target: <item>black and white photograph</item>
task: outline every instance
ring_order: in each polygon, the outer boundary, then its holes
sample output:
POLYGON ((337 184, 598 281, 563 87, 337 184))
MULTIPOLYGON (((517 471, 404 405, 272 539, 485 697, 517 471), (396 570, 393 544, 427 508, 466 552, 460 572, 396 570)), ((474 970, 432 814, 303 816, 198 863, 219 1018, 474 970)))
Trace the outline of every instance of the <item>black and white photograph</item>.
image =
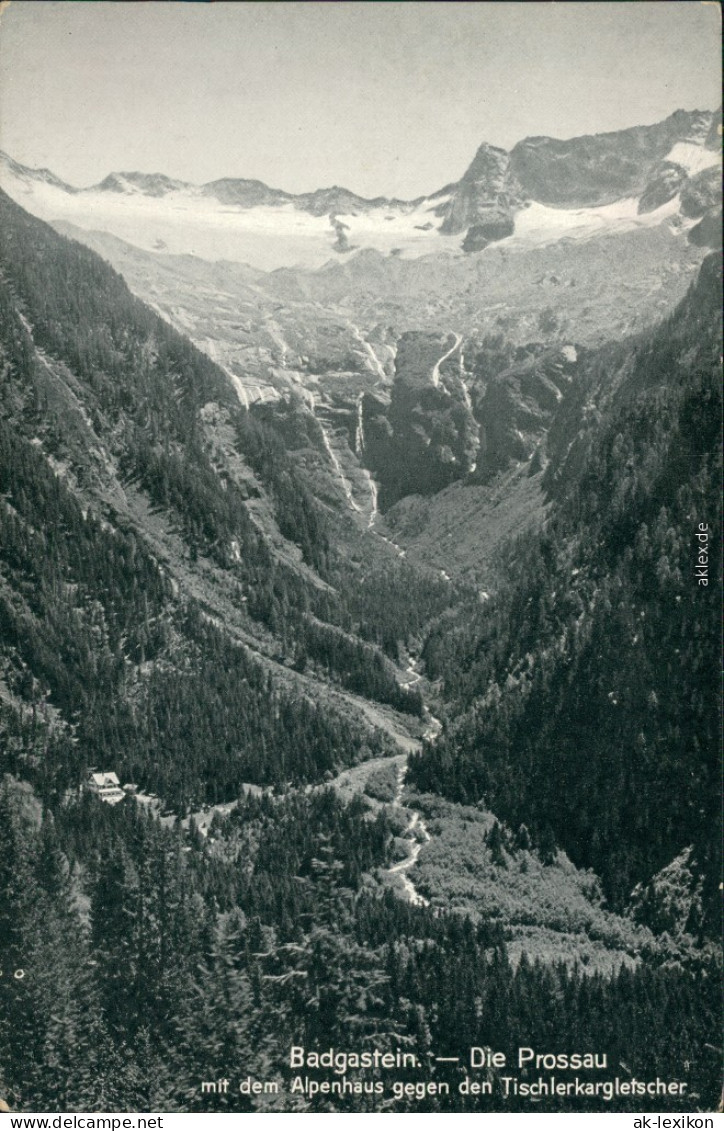
POLYGON ((684 0, 524 2, 10 0, 0 5, 0 1108, 9 1127, 166 1127, 164 1115, 265 1114, 567 1114, 681 1117, 658 1126, 712 1127, 722 1102, 721 795, 720 743, 722 226, 721 7, 684 0), (98 1123, 92 1113, 132 1113, 128 1122, 98 1123), (26 1117, 87 1113, 84 1124, 26 1117))

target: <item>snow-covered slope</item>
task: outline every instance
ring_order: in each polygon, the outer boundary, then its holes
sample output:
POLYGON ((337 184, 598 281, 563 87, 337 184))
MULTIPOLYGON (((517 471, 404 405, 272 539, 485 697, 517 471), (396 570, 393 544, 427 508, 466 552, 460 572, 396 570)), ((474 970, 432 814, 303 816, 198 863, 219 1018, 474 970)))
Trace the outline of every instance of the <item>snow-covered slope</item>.
POLYGON ((517 214, 515 234, 504 244, 543 244, 563 238, 587 238, 597 234, 619 232, 637 228, 654 226, 674 216, 678 210, 678 199, 674 198, 655 211, 647 214, 637 214, 637 199, 629 198, 596 208, 568 209, 556 209, 537 203, 532 203, 517 214))
POLYGON ((720 154, 701 145, 690 142, 678 142, 672 148, 665 160, 670 163, 680 165, 691 177, 710 167, 720 164, 720 154))
MULTIPOLYGON (((41 171, 29 170, 4 157, 0 161, 0 186, 28 212, 50 222, 64 221, 89 231, 106 231, 142 249, 246 263, 267 271, 283 266, 319 267, 337 254, 345 255, 359 247, 372 247, 386 254, 422 255, 448 244, 451 251, 459 248, 459 237, 438 237, 441 218, 434 213, 442 201, 437 199, 409 203, 391 202, 368 202, 360 211, 318 213, 305 209, 286 194, 259 194, 260 203, 248 203, 248 192, 235 204, 230 193, 209 192, 209 186, 195 186, 158 177, 142 178, 127 174, 113 174, 95 187, 77 190, 41 171)), ((350 193, 340 202, 348 204, 350 193)))
POLYGON ((79 189, 65 183, 48 170, 28 169, 0 153, 0 186, 27 211, 47 221, 71 223, 83 231, 105 231, 143 250, 249 264, 266 272, 282 267, 318 268, 332 260, 343 262, 358 249, 374 249, 387 257, 411 259, 441 252, 457 256, 483 250, 490 244, 514 247, 583 238, 667 222, 679 212, 681 195, 692 180, 717 164, 720 156, 711 143, 716 116, 708 112, 678 112, 657 125, 575 139, 528 138, 509 152, 483 144, 462 180, 415 202, 381 198, 366 200, 339 186, 295 196, 256 181, 229 178, 197 186, 158 174, 112 173, 97 185, 79 189))

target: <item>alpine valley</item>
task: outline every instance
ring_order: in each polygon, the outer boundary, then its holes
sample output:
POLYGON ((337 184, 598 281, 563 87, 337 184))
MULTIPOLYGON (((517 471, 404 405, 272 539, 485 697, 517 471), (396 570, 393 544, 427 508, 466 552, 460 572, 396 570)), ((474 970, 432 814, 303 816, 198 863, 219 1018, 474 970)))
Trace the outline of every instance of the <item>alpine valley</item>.
POLYGON ((541 1092, 533 1111, 602 1111, 646 1111, 713 1111, 719 1099, 719 687, 721 248, 721 113, 679 110, 661 123, 568 140, 528 137, 508 151, 482 143, 462 178, 416 200, 364 199, 339 186, 299 195, 233 177, 195 186, 156 173, 118 172, 87 189, 0 157, 0 1096, 12 1111, 527 1112, 540 1071, 525 1064, 506 1086, 519 1048, 549 1050, 557 1064, 588 1049, 608 1066, 579 1077, 616 1088, 541 1092), (365 1068, 340 1075, 318 1055, 333 1050, 365 1068), (290 1049, 314 1053, 301 1086, 290 1049))

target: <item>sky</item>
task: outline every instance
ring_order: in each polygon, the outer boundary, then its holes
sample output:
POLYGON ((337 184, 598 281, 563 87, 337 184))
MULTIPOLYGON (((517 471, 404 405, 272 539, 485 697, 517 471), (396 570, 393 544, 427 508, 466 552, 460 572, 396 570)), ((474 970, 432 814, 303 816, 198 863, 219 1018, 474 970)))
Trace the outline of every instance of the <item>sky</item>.
POLYGON ((295 193, 338 183, 365 196, 416 197, 460 178, 482 141, 508 148, 527 135, 568 137, 657 122, 677 109, 716 109, 721 99, 719 4, 687 0, 570 0, 558 3, 365 0, 282 2, 105 2, 101 0, 11 0, 0 16, 0 147, 24 165, 49 168, 72 185, 90 185, 112 171, 159 172, 198 184, 224 176, 254 178, 295 193))

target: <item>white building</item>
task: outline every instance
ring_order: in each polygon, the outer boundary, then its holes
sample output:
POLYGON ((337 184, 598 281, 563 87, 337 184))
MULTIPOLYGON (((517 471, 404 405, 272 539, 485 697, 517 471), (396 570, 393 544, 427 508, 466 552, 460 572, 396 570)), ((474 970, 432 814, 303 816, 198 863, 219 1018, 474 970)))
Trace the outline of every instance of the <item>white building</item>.
POLYGON ((114 804, 123 799, 126 794, 121 787, 117 775, 113 771, 104 773, 91 772, 86 784, 88 791, 97 795, 101 800, 114 804))

